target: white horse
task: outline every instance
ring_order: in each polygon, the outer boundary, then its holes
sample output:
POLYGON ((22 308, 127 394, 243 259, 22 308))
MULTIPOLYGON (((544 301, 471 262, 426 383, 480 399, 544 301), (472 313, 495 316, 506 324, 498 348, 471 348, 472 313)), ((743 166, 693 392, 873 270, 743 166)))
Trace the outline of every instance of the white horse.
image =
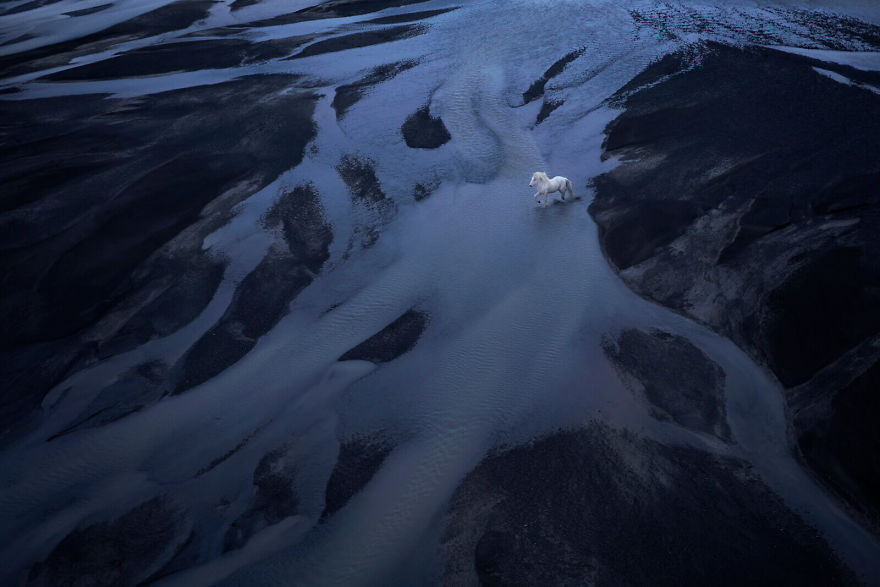
POLYGON ((550 179, 545 172, 534 172, 529 185, 531 187, 537 187, 538 190, 534 196, 535 201, 539 203, 539 196, 544 196, 541 206, 546 207, 550 198, 550 193, 559 192, 560 196, 554 196, 554 198, 564 202, 566 190, 574 198, 572 181, 562 176, 557 176, 550 179))

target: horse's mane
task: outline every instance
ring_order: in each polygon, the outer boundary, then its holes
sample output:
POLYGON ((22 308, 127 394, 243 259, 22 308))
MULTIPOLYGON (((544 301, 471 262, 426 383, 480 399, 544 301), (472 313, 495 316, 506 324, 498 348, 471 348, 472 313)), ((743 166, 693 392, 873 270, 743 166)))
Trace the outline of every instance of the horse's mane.
POLYGON ((534 175, 539 178, 545 179, 549 179, 549 178, 546 173, 547 172, 539 171, 537 172, 535 172, 534 175))

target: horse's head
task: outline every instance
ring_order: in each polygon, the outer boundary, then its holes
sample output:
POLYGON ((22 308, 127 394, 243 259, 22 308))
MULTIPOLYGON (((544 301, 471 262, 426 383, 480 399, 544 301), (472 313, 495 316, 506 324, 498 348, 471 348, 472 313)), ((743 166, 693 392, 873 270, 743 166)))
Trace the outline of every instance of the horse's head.
POLYGON ((545 178, 546 178, 546 174, 542 172, 534 172, 532 176, 531 180, 529 184, 529 187, 535 187, 540 179, 545 178))

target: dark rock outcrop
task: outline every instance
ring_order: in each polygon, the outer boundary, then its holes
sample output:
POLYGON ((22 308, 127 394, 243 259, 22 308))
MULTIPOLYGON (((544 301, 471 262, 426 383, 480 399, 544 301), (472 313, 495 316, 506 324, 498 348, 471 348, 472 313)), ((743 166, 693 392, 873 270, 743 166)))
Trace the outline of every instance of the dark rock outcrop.
POLYGON ((685 448, 674 448, 597 425, 580 431, 563 432, 487 457, 460 485, 452 499, 443 548, 446 561, 443 583, 450 585, 655 585, 742 584, 759 579, 768 583, 855 584, 855 578, 843 567, 824 541, 760 481, 744 463, 685 448))
POLYGON ((622 331, 615 341, 605 340, 602 349, 625 378, 632 378, 638 383, 634 392, 641 393, 652 406, 652 414, 659 419, 670 419, 685 427, 729 440, 730 432, 726 419, 725 396, 725 372, 686 338, 657 330, 646 332, 634 328, 622 331))
POLYGON ((620 157, 624 163, 595 180, 596 197, 590 207, 605 254, 627 284, 642 295, 702 321, 729 338, 771 369, 785 387, 807 386, 811 390, 792 403, 795 431, 807 460, 833 488, 849 487, 843 493, 859 508, 877 515, 880 505, 874 481, 880 477, 880 463, 868 446, 877 445, 872 407, 880 381, 871 366, 880 356, 878 348, 864 345, 865 361, 847 361, 846 355, 880 332, 880 213, 880 98, 857 84, 876 83, 877 74, 763 48, 740 48, 711 43, 674 54, 652 65, 614 97, 625 110, 606 128, 605 155, 620 157), (848 86, 821 73, 826 70, 856 82, 848 86), (821 378, 821 387, 809 383, 823 370, 837 375, 821 378))

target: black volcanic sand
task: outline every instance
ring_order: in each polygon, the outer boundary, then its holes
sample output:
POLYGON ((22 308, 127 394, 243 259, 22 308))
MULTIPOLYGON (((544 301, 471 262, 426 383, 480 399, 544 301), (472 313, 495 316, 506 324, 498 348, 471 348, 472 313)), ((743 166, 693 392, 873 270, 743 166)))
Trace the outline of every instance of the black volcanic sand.
POLYGON ((253 5, 258 4, 261 0, 235 0, 229 5, 231 11, 235 11, 253 5))
POLYGON ((407 118, 400 129, 406 143, 410 148, 433 149, 437 148, 448 142, 451 137, 441 118, 431 116, 428 106, 425 105, 407 118))
POLYGON ((5 10, 0 11, 0 17, 32 10, 58 2, 59 0, 32 0, 5 10))
POLYGON ((329 247, 333 238, 332 232, 324 217, 324 211, 317 193, 311 186, 297 186, 291 193, 285 193, 267 215, 267 226, 280 228, 284 237, 286 248, 273 247, 255 269, 240 282, 226 311, 216 324, 195 343, 182 360, 180 377, 174 393, 180 393, 211 378, 244 356, 256 343, 258 339, 272 328, 287 312, 290 303, 296 295, 311 283, 329 256, 329 247))
POLYGON ((322 519, 333 514, 344 506, 352 497, 363 489, 379 469, 394 447, 391 443, 380 437, 356 437, 341 443, 337 462, 328 481, 325 493, 325 506, 321 516, 322 519))
MULTIPOLYGON (((28 428, 45 392, 73 369, 175 331, 196 317, 208 303, 222 277, 224 261, 200 249, 203 237, 229 220, 231 207, 298 163, 314 133, 311 115, 316 97, 309 91, 280 91, 295 86, 296 76, 259 76, 131 99, 109 99, 99 96, 0 102, 5 127, 0 143, 0 179, 7 188, 0 200, 0 271, 3 294, 0 301, 0 375, 4 397, 0 414, 0 443, 28 428)), ((286 255, 278 253, 260 267, 270 278, 281 274, 270 262, 286 255)), ((298 270, 289 272, 298 282, 304 279, 298 270)))
POLYGON ((429 18, 456 10, 460 7, 452 7, 448 8, 413 12, 370 19, 362 22, 370 24, 397 24, 401 23, 412 22, 429 18))
POLYGON ((606 129, 605 156, 623 157, 624 164, 595 179, 596 198, 590 207, 605 255, 631 288, 647 297, 708 324, 769 366, 785 387, 809 386, 809 394, 799 394, 793 407, 809 412, 809 418, 793 413, 796 434, 809 464, 832 486, 851 488, 843 492, 856 506, 876 515, 880 506, 880 461, 876 457, 880 436, 872 410, 880 384, 880 373, 871 367, 880 357, 879 346, 862 347, 865 360, 847 361, 846 355, 880 330, 880 98, 869 90, 841 84, 815 72, 814 67, 830 70, 861 83, 877 84, 878 74, 770 50, 710 44, 669 56, 650 66, 615 97, 625 109, 606 129), (822 386, 808 384, 823 369, 835 375, 822 378, 822 386))
POLYGON ((240 284, 229 307, 219 321, 204 334, 187 352, 180 365, 181 372, 174 393, 179 394, 210 379, 243 357, 256 343, 259 337, 266 333, 287 311, 290 301, 314 279, 298 261, 273 249, 240 284))
POLYGON ((439 186, 439 182, 429 182, 425 183, 419 183, 414 186, 413 191, 413 198, 417 201, 421 201, 427 199, 439 186))
POLYGON ((363 360, 378 363, 389 362, 410 351, 416 344, 428 324, 429 318, 426 313, 411 309, 403 314, 379 332, 342 355, 339 360, 363 360))
POLYGON ((659 419, 672 420, 683 426, 728 440, 730 432, 726 419, 725 396, 725 371, 685 338, 658 330, 647 332, 636 329, 628 329, 621 332, 616 341, 603 340, 603 350, 620 372, 638 382, 635 392, 640 393, 652 405, 652 414, 659 419))
POLYGON ((446 562, 443 583, 449 585, 633 585, 856 584, 855 578, 843 567, 817 533, 787 508, 744 463, 685 448, 674 448, 597 425, 581 430, 556 434, 488 457, 461 483, 452 498, 443 547, 446 562))
POLYGON ((347 34, 319 41, 307 46, 303 50, 287 59, 295 59, 375 45, 406 39, 422 34, 427 30, 421 25, 406 24, 377 30, 347 34))
POLYGON ((807 460, 823 473, 824 478, 835 490, 876 520, 876 506, 880 492, 877 457, 880 452, 880 433, 874 415, 880 413, 880 385, 880 361, 875 357, 880 341, 879 335, 868 340, 805 384, 789 391, 789 405, 794 415, 795 430, 802 431, 799 441, 799 446, 807 460))
POLYGON ((89 80, 111 79, 152 75, 181 71, 196 71, 206 69, 231 68, 288 56, 292 51, 312 38, 306 36, 271 40, 257 43, 241 39, 224 39, 198 40, 149 46, 123 53, 115 57, 94 63, 68 69, 46 76, 42 79, 54 81, 89 80))
POLYGON ((139 308, 109 340, 101 342, 97 350, 97 357, 104 358, 131 349, 153 338, 170 335, 181 327, 195 319, 211 300, 222 279, 225 267, 224 263, 200 253, 186 259, 182 258, 183 251, 175 251, 176 258, 168 259, 162 257, 151 260, 153 268, 149 277, 155 279, 159 288, 156 296, 139 308))
POLYGON ((65 14, 69 16, 76 17, 84 16, 100 12, 109 8, 114 4, 108 3, 99 5, 89 8, 67 12, 65 14))
POLYGON ((254 496, 250 507, 230 525, 224 538, 223 552, 242 547, 251 536, 266 527, 298 513, 299 509, 299 498, 295 492, 294 486, 297 470, 290 447, 285 446, 267 453, 259 462, 253 474, 254 496))
POLYGON ((348 188, 354 207, 354 216, 356 224, 345 254, 346 259, 355 248, 369 249, 378 241, 381 228, 395 216, 397 209, 393 200, 386 195, 375 171, 375 162, 367 157, 355 155, 344 155, 337 166, 338 173, 348 188))
POLYGON ((247 28, 273 26, 288 24, 312 20, 347 17, 368 14, 389 8, 398 7, 421 3, 428 0, 331 0, 291 13, 236 26, 247 28))
POLYGON ((542 76, 538 79, 522 94, 523 98, 523 103, 527 104, 543 96, 546 83, 563 72, 566 66, 577 59, 585 52, 586 48, 581 48, 570 52, 555 62, 546 70, 542 76))
POLYGON ((350 155, 345 155, 340 161, 337 170, 350 191, 353 201, 363 203, 367 205, 379 205, 388 199, 382 188, 379 180, 375 173, 375 162, 367 158, 350 155))
POLYGON ((81 414, 66 428, 48 439, 53 440, 58 437, 77 430, 98 427, 122 418, 154 403, 168 393, 166 381, 169 369, 165 363, 157 361, 150 361, 136 366, 125 373, 115 382, 102 389, 81 414))
POLYGON ((536 126, 545 120, 556 109, 563 105, 564 100, 554 100, 545 98, 543 102, 540 110, 536 117, 535 126, 536 126))
POLYGON ((341 119, 350 108, 366 93, 373 87, 392 78, 402 72, 416 66, 419 62, 408 60, 375 67, 370 73, 360 80, 351 84, 340 85, 336 88, 332 105, 336 113, 337 120, 341 119))
MULTIPOLYGON (((866 50, 876 50, 880 45, 880 27, 851 17, 842 16, 833 12, 802 10, 767 5, 763 9, 783 22, 787 21, 794 25, 788 32, 802 29, 804 40, 810 47, 819 42, 821 47, 835 50, 852 51, 854 47, 862 46, 866 50)), ((629 11, 631 16, 638 29, 646 28, 670 40, 683 41, 682 34, 701 34, 718 30, 718 24, 713 20, 712 15, 695 10, 685 3, 676 4, 659 2, 652 6, 629 11)), ((729 28, 742 42, 757 45, 791 45, 791 37, 787 35, 777 35, 773 30, 758 26, 728 24, 724 28, 729 28)))
POLYGON ((74 58, 84 55, 97 53, 115 44, 184 29, 206 17, 214 4, 215 0, 179 0, 100 31, 86 36, 6 56, 0 57, 0 77, 9 77, 67 64, 74 58))
MULTIPOLYGON (((94 63, 68 69, 48 75, 45 79, 55 81, 110 79, 214 68, 223 68, 287 57, 297 58, 401 40, 424 32, 424 27, 417 25, 404 25, 338 36, 315 43, 299 54, 290 57, 292 51, 312 38, 307 36, 270 40, 256 43, 241 39, 216 39, 155 45, 134 50, 94 63)), ((0 58, 0 70, 5 77, 67 64, 75 57, 93 53, 121 42, 184 29, 206 16, 213 2, 198 0, 182 0, 96 33, 77 39, 0 58)), ((212 35, 223 36, 236 33, 239 29, 250 29, 309 20, 366 14, 388 8, 406 5, 412 2, 347 1, 343 2, 328 2, 290 14, 254 22, 192 33, 196 36, 212 35)), ((377 25, 406 23, 432 17, 455 9, 451 8, 377 18, 367 22, 377 25)))
POLYGON ((55 548, 43 562, 37 563, 31 569, 26 585, 35 587, 82 586, 98 587, 142 584, 158 571, 182 548, 190 531, 191 523, 183 512, 170 499, 157 497, 139 505, 114 520, 100 522, 71 532, 55 548))
POLYGON ((548 82, 555 77, 561 74, 568 65, 580 57, 586 50, 586 48, 580 48, 570 52, 555 62, 543 73, 541 77, 534 81, 531 85, 522 95, 524 105, 543 97, 542 105, 536 117, 535 126, 540 124, 549 117, 552 112, 564 104, 564 100, 555 98, 549 98, 545 97, 545 87, 548 82))

